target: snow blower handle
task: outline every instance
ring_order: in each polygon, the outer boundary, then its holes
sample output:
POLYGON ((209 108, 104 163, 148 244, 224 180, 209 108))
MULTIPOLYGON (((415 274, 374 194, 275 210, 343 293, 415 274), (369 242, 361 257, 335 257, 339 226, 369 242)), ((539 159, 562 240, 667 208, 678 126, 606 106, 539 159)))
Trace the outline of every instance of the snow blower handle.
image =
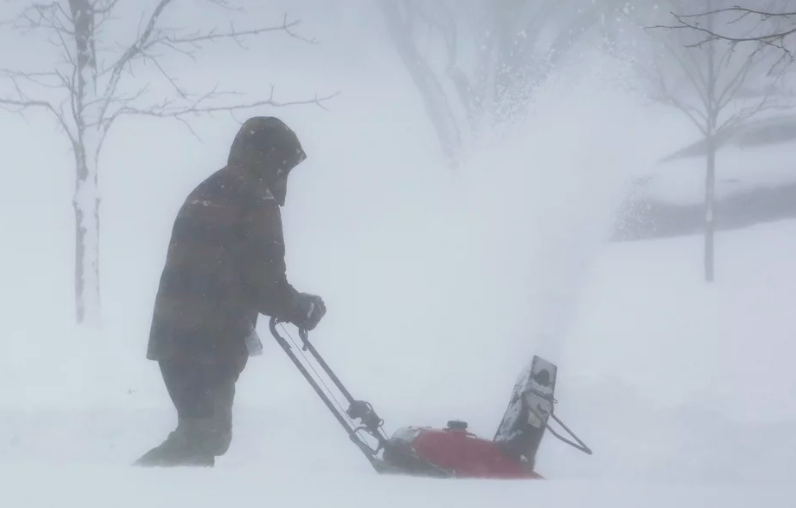
MULTIPOLYGON (((304 345, 303 350, 306 351, 307 349, 308 334, 308 330, 302 327, 298 327, 300 337, 304 345)), ((313 315, 315 308, 315 302, 309 302, 309 307, 306 313, 306 318, 309 319, 313 315)))
MULTIPOLYGON (((308 339, 308 330, 298 326, 299 336, 301 339, 303 345, 302 350, 307 351, 309 346, 308 339)), ((309 319, 313 314, 315 310, 315 303, 310 301, 309 306, 305 318, 309 319)), ((276 323, 276 320, 272 318, 272 322, 276 323)))
POLYGON ((338 389, 344 396, 349 404, 346 414, 353 420, 359 419, 365 429, 375 437, 379 438, 381 428, 384 422, 378 415, 370 403, 365 401, 355 399, 343 384, 310 342, 308 339, 308 330, 299 327, 299 335, 302 341, 304 351, 308 350, 338 389))
POLYGON ((353 420, 360 419, 361 427, 351 427, 345 420, 343 416, 337 409, 329 397, 292 352, 288 343, 276 330, 277 319, 272 317, 270 321, 270 329, 273 336, 286 352, 293 362, 338 420, 349 433, 349 435, 362 450, 371 458, 378 450, 369 449, 368 445, 354 435, 360 430, 364 430, 377 440, 380 448, 386 445, 387 438, 382 429, 383 421, 376 413, 371 404, 365 401, 355 399, 328 365, 309 340, 307 330, 299 327, 299 335, 302 342, 302 350, 308 351, 315 361, 333 383, 349 404, 349 408, 344 413, 353 420))
POLYGON ((321 367, 347 400, 350 405, 353 405, 357 402, 335 374, 310 342, 308 338, 308 331, 303 328, 299 328, 299 336, 302 342, 302 351, 309 351, 316 361, 321 367))

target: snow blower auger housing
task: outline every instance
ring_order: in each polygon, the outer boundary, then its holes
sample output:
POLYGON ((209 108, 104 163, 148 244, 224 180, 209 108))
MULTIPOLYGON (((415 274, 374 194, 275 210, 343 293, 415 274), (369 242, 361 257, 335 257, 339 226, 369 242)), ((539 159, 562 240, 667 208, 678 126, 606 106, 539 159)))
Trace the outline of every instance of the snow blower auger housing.
POLYGON ((543 479, 534 471, 536 455, 546 428, 557 438, 591 456, 592 451, 554 415, 554 395, 557 371, 557 366, 537 356, 515 385, 505 414, 492 441, 481 438, 467 431, 467 422, 450 420, 445 428, 439 429, 422 426, 407 426, 398 428, 390 438, 383 429, 383 422, 370 403, 354 399, 308 339, 308 331, 300 329, 301 349, 296 353, 290 343, 299 348, 290 336, 286 340, 276 329, 278 321, 271 317, 270 330, 273 336, 343 428, 378 473, 450 478, 515 479, 543 479), (307 351, 346 400, 349 406, 345 411, 303 351, 307 351), (575 441, 567 439, 552 429, 548 422, 552 417, 575 441))

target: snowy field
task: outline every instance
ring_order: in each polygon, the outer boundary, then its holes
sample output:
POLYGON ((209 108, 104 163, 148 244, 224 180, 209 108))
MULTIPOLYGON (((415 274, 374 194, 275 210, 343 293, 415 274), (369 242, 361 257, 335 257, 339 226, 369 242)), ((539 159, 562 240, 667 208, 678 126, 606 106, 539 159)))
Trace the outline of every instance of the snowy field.
MULTIPOLYGON (((309 157, 292 176, 284 216, 289 278, 301 290, 322 294, 330 312, 311 338, 355 395, 372 403, 390 431, 405 424, 443 425, 450 419, 465 419, 474 433, 491 438, 504 412, 515 378, 535 353, 559 364, 558 414, 595 452, 589 457, 548 436, 537 458, 543 482, 446 481, 377 477, 271 338, 265 317, 259 326, 266 352, 251 360, 238 385, 233 446, 212 470, 137 470, 127 466, 171 431, 176 419, 155 364, 144 359, 152 306, 174 214, 191 186, 222 166, 237 124, 227 116, 193 122, 202 143, 178 122, 136 118, 115 125, 102 158, 102 329, 89 331, 73 327, 73 230, 71 153, 45 115, 0 116, 4 197, 0 202, 0 306, 4 352, 0 359, 0 506, 102 508, 257 506, 333 507, 366 504, 407 507, 475 506, 628 507, 796 507, 796 373, 792 366, 796 328, 791 302, 796 289, 796 221, 785 221, 717 235, 717 282, 708 288, 701 281, 701 238, 694 237, 616 245, 604 243, 624 192, 660 158, 683 145, 683 122, 616 88, 621 71, 604 59, 582 57, 540 89, 532 118, 471 148, 470 162, 454 175, 441 163, 436 138, 405 72, 388 43, 360 44, 381 29, 341 15, 335 30, 309 17, 304 27, 325 42, 311 50, 290 41, 257 55, 258 66, 225 60, 222 79, 250 92, 274 82, 285 100, 341 91, 326 111, 311 107, 252 111, 280 116, 299 133, 309 157)), ((184 76, 202 86, 219 77, 187 67, 184 76)), ((681 183, 682 197, 699 191, 688 178, 681 183)))
POLYGON ((13 470, 0 470, 4 474, 3 506, 36 507, 44 506, 141 507, 191 506, 199 508, 223 506, 257 507, 264 506, 308 507, 319 506, 334 508, 349 506, 375 505, 392 508, 453 506, 487 508, 497 506, 605 507, 630 508, 642 506, 651 508, 700 507, 743 508, 753 504, 776 508, 793 506, 793 490, 779 487, 751 488, 732 486, 717 488, 713 486, 692 487, 610 482, 563 481, 540 483, 512 483, 436 482, 429 480, 375 478, 355 475, 270 472, 254 468, 188 472, 122 471, 111 468, 76 468, 66 469, 17 467, 13 470))
MULTIPOLYGON (((559 415, 596 451, 587 457, 548 436, 540 453, 538 470, 550 480, 545 482, 440 481, 376 476, 275 345, 266 341, 266 355, 252 360, 240 383, 234 445, 213 471, 140 471, 125 465, 164 436, 175 420, 153 366, 140 359, 141 339, 135 348, 114 344, 113 335, 47 334, 47 348, 33 348, 36 333, 20 334, 11 354, 3 356, 0 464, 3 506, 193 506, 283 504, 290 506, 344 506, 372 501, 389 506, 483 506, 540 503, 556 506, 749 506, 793 506, 796 439, 796 377, 790 367, 791 338, 796 330, 788 300, 796 285, 792 271, 782 270, 796 254, 796 222, 782 222, 719 236, 718 284, 707 290, 699 281, 699 238, 616 245, 601 250, 560 360, 559 415)), ((477 433, 491 436, 499 420, 515 373, 503 370, 520 337, 490 337, 491 345, 458 344, 455 336, 438 336, 433 339, 456 350, 477 349, 484 355, 450 353, 450 361, 431 364, 418 353, 431 338, 421 332, 404 337, 404 348, 384 350, 378 335, 338 336, 323 333, 319 327, 316 342, 356 395, 366 397, 386 419, 387 431, 411 422, 439 426, 451 418, 466 418, 477 433)))
MULTIPOLYGON (((715 193, 717 199, 725 199, 741 193, 762 189, 769 189, 781 185, 793 184, 796 180, 796 169, 792 163, 793 151, 793 144, 782 144, 760 147, 750 147, 740 148, 736 146, 723 147, 717 154, 717 164, 722 170, 717 179, 715 193)), ((691 205, 700 204, 704 198, 704 176, 705 160, 703 156, 659 163, 649 167, 645 175, 652 179, 638 190, 638 196, 665 203, 680 205, 691 205)))

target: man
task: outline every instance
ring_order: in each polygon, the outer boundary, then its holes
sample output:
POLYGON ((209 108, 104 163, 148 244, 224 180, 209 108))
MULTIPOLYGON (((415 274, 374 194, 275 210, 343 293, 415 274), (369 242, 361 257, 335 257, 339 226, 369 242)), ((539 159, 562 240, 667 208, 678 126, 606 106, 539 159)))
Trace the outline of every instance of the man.
POLYGON ((155 303, 146 358, 158 361, 164 382, 178 414, 178 425, 162 444, 146 453, 134 464, 142 466, 214 466, 216 457, 225 454, 232 439, 232 409, 236 383, 250 355, 259 354, 262 346, 255 330, 259 313, 273 316, 307 330, 313 330, 327 311, 321 297, 296 291, 287 281, 280 207, 285 204, 288 174, 307 157, 294 132, 281 121, 272 117, 254 117, 244 123, 233 141, 226 166, 202 182, 187 197, 176 218, 155 303))

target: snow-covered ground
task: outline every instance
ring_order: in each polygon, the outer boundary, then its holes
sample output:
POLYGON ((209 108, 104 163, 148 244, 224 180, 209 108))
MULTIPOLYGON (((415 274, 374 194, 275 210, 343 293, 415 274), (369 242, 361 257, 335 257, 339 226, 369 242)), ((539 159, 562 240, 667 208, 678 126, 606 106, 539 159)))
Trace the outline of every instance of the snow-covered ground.
MULTIPOLYGON (((720 200, 759 190, 765 190, 796 183, 796 166, 793 162, 794 140, 788 137, 793 130, 793 111, 786 109, 769 113, 764 112, 754 116, 738 130, 716 153, 716 170, 715 197, 720 200), (779 140, 775 143, 762 144, 761 139, 779 140)), ((706 169, 706 155, 690 155, 670 160, 660 160, 640 170, 640 174, 645 179, 635 192, 636 197, 674 205, 701 205, 704 201, 704 184, 706 169)), ((667 157, 687 147, 694 150, 693 146, 703 141, 701 133, 692 124, 689 128, 677 129, 673 127, 686 118, 676 111, 667 121, 672 133, 666 137, 674 148, 665 154, 667 157)), ((704 150, 704 145, 695 151, 704 150)))
MULTIPOLYGON (((266 355, 252 360, 240 383, 234 445, 213 471, 137 471, 125 465, 171 430, 174 417, 154 366, 141 359, 143 336, 125 343, 123 334, 57 333, 43 322, 25 335, 18 333, 1 363, 0 473, 4 479, 3 506, 136 506, 240 504, 286 503, 290 506, 341 506, 373 499, 389 506, 493 506, 499 503, 549 503, 555 506, 731 506, 792 506, 796 442, 796 377, 790 367, 794 324, 789 302, 796 280, 787 263, 796 256, 796 222, 788 221, 720 235, 718 282, 709 289, 700 282, 698 238, 613 245, 601 251, 560 359, 559 414, 594 450, 594 456, 585 456, 548 436, 539 455, 539 470, 551 480, 545 483, 445 482, 376 476, 273 342, 267 342, 266 355)), ((383 344, 378 331, 342 336, 324 332, 321 326, 314 340, 356 395, 371 401, 387 422, 388 431, 410 422, 440 426, 449 418, 466 418, 477 433, 491 436, 500 418, 515 372, 511 358, 529 337, 489 336, 481 344, 472 336, 462 343, 456 335, 405 334, 401 346, 383 344), (446 361, 432 361, 422 354, 430 339, 445 347, 446 361)))
MULTIPOLYGON (((737 194, 760 189, 767 189, 796 182, 796 166, 793 162, 794 142, 773 145, 742 147, 733 145, 725 146, 717 153, 716 164, 717 177, 715 190, 717 199, 723 199, 737 194)), ((704 199, 704 182, 706 161, 704 157, 691 157, 653 164, 644 172, 650 179, 638 192, 637 196, 662 202, 683 205, 690 205, 702 203, 704 199)), ((691 143, 699 140, 699 133, 691 132, 687 138, 691 143)))
POLYGON ((265 505, 296 507, 322 506, 332 508, 368 505, 393 508, 453 506, 486 508, 505 505, 572 507, 590 506, 628 508, 643 506, 652 508, 691 507, 745 508, 754 502, 762 507, 792 507, 793 490, 780 487, 759 488, 700 486, 645 485, 636 483, 564 481, 539 483, 496 482, 486 483, 459 481, 455 483, 401 478, 379 478, 361 474, 350 475, 335 473, 317 475, 310 471, 271 471, 266 468, 253 468, 206 471, 137 471, 76 467, 66 469, 22 466, 11 469, 2 468, 4 506, 24 506, 155 507, 188 506, 200 508, 221 506, 258 507, 265 505), (19 483, 18 478, 25 478, 26 483, 19 483))
POLYGON ((265 318, 260 325, 266 354, 251 360, 238 385, 233 446, 212 471, 140 471, 127 465, 167 435, 175 416, 155 365, 144 358, 151 308, 174 213, 190 187, 222 165, 237 124, 225 117, 195 121, 201 144, 179 123, 133 118, 114 126, 102 163, 102 255, 103 329, 93 332, 73 327, 72 175, 68 148, 43 115, 2 116, 4 197, 0 202, 0 316, 4 352, 0 357, 0 506, 28 507, 255 506, 345 506, 368 502, 400 507, 529 505, 634 507, 793 506, 796 465, 796 375, 791 367, 796 331, 789 298, 796 290, 796 222, 775 223, 717 236, 717 282, 708 288, 701 281, 701 245, 699 237, 608 246, 604 241, 627 184, 680 144, 675 120, 660 111, 644 107, 610 86, 611 67, 603 60, 542 88, 532 120, 473 148, 471 163, 453 176, 441 165, 436 140, 407 76, 387 44, 362 45, 357 38, 379 34, 377 25, 361 25, 352 14, 337 19, 343 30, 359 30, 349 40, 309 17, 306 30, 326 29, 314 51, 298 45, 307 60, 286 57, 292 43, 281 42, 280 52, 259 54, 256 68, 226 62, 223 79, 251 90, 272 81, 290 98, 342 90, 326 112, 313 107, 257 111, 282 117, 299 132, 310 158, 293 175, 284 214, 289 276, 297 288, 323 295, 330 313, 311 338, 356 396, 372 402, 390 430, 406 424, 444 425, 448 419, 465 419, 475 433, 491 437, 504 411, 514 379, 535 352, 559 364, 558 415, 595 450, 589 457, 547 436, 537 463, 547 482, 446 482, 376 476, 269 336, 265 318))

